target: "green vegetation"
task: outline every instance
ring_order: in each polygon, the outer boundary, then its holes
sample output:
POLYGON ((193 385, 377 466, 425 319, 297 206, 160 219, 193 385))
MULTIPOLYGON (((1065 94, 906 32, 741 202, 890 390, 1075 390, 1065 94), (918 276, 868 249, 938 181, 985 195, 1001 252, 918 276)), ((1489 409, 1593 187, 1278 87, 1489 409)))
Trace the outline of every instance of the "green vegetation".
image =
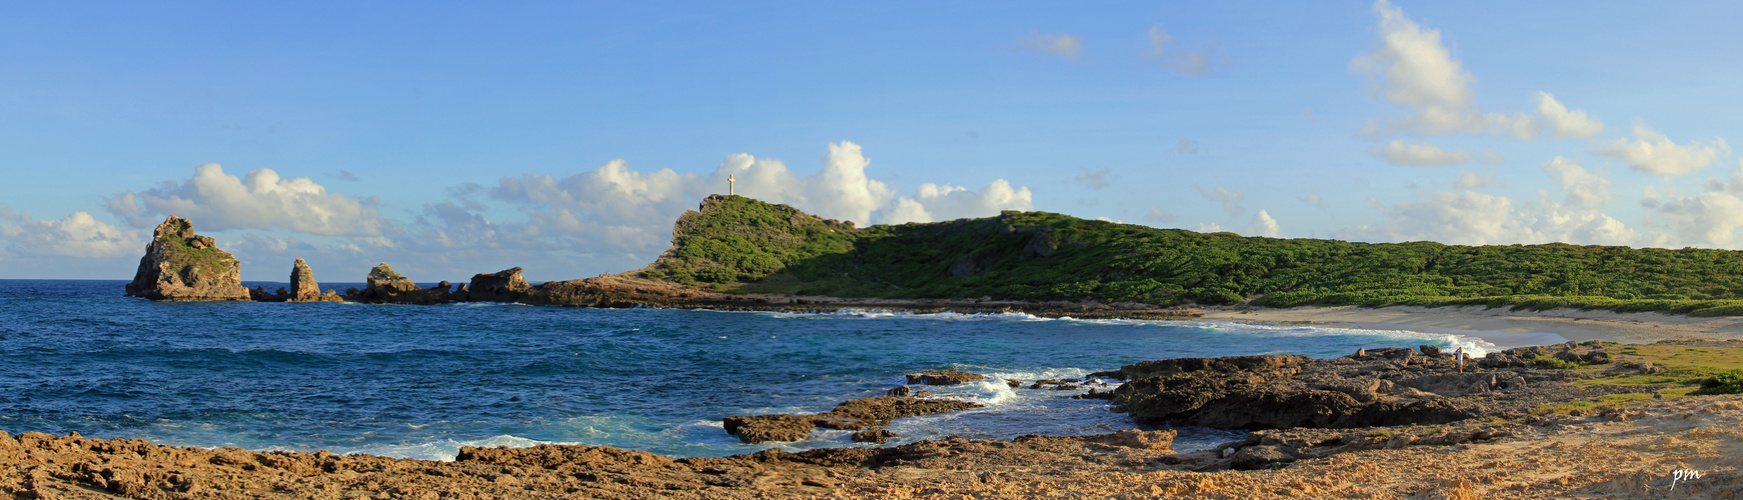
POLYGON ((228 272, 238 261, 231 255, 208 243, 204 248, 195 248, 185 239, 173 236, 162 239, 167 243, 166 259, 172 269, 182 270, 186 274, 190 268, 196 275, 215 276, 228 272))
POLYGON ((1734 369, 1713 376, 1701 381, 1700 388, 1690 393, 1697 395, 1718 395, 1743 393, 1743 370, 1734 369))
POLYGON ((1699 316, 1743 316, 1743 252, 1687 248, 1679 250, 1557 244, 1493 246, 1460 246, 1426 242, 1375 244, 1313 239, 1277 239, 1148 227, 1082 219, 1044 212, 1008 212, 996 217, 933 223, 876 226, 862 229, 809 216, 789 207, 734 196, 715 198, 708 210, 680 219, 673 249, 643 274, 687 284, 717 284, 729 292, 775 291, 850 297, 1132 301, 1155 305, 1248 303, 1269 307, 1360 305, 1480 305, 1540 310, 1561 307, 1629 312, 1652 311, 1699 316))
POLYGON ((1566 369, 1574 369, 1579 368, 1581 364, 1551 357, 1544 357, 1541 356, 1530 359, 1530 363, 1535 366, 1547 368, 1566 369))

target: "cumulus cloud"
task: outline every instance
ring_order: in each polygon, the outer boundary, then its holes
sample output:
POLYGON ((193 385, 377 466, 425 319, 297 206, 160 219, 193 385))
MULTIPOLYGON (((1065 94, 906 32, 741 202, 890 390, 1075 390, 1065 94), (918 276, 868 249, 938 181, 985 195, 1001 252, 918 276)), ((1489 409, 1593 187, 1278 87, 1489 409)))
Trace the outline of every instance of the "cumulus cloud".
POLYGON ((1222 232, 1222 229, 1218 223, 1204 223, 1196 226, 1191 230, 1201 233, 1211 233, 1222 232))
POLYGON ((1440 30, 1423 28, 1385 0, 1378 0, 1373 8, 1380 21, 1380 40, 1370 53, 1359 56, 1350 64, 1352 70, 1373 75, 1372 86, 1387 100, 1410 108, 1413 114, 1402 120, 1382 127, 1377 121, 1365 126, 1364 135, 1373 135, 1383 128, 1408 130, 1426 134, 1467 133, 1503 135, 1523 139, 1535 138, 1537 125, 1531 117, 1523 114, 1484 113, 1478 109, 1471 86, 1475 79, 1442 43, 1440 30))
POLYGON ((1238 192, 1226 189, 1221 186, 1217 186, 1214 190, 1206 190, 1200 187, 1195 184, 1194 187, 1200 195, 1219 204, 1229 213, 1237 215, 1244 212, 1245 208, 1242 204, 1244 200, 1244 195, 1238 192))
POLYGON ((1553 242, 1614 245, 1655 245, 1663 243, 1662 239, 1637 233, 1600 209, 1612 201, 1609 180, 1588 170, 1569 159, 1558 157, 1540 166, 1546 173, 1557 180, 1558 188, 1567 194, 1561 202, 1552 201, 1547 191, 1539 191, 1539 199, 1523 201, 1469 190, 1449 192, 1423 192, 1417 194, 1418 200, 1385 205, 1373 201, 1369 204, 1390 218, 1385 224, 1359 227, 1338 233, 1338 237, 1371 241, 1412 241, 1425 240, 1468 245, 1504 244, 1531 244, 1553 242))
POLYGON ((161 221, 160 215, 175 215, 196 220, 202 230, 247 229, 287 229, 304 233, 324 235, 375 236, 383 234, 391 226, 374 207, 373 199, 361 200, 327 192, 326 188, 305 177, 283 179, 273 170, 264 168, 251 170, 244 179, 227 174, 219 164, 207 163, 197 167, 192 178, 180 182, 169 181, 162 186, 137 193, 126 192, 109 199, 108 211, 138 227, 150 227, 161 221))
POLYGON ((1083 168, 1082 174, 1074 178, 1075 181, 1082 183, 1093 190, 1098 190, 1103 189, 1109 186, 1110 174, 1110 169, 1107 167, 1100 167, 1095 169, 1083 168))
POLYGON ((1268 214, 1266 210, 1260 209, 1256 215, 1252 223, 1248 226, 1240 231, 1240 234, 1251 236, 1258 236, 1276 238, 1282 238, 1284 236, 1277 221, 1268 214))
POLYGON ((1376 147, 1370 150, 1370 154, 1383 159, 1392 165, 1419 166, 1437 166, 1464 163, 1472 161, 1472 155, 1462 148, 1449 151, 1433 144, 1415 144, 1395 139, 1383 146, 1376 147))
MULTIPOLYGON (((426 207, 425 226, 444 229, 443 239, 461 239, 489 230, 505 246, 546 244, 587 253, 621 255, 625 262, 648 259, 669 246, 671 222, 705 196, 726 191, 729 177, 736 179, 736 193, 771 203, 787 204, 822 217, 854 221, 858 224, 920 222, 995 215, 1002 210, 1034 210, 1031 191, 998 178, 976 191, 965 187, 926 183, 920 185, 913 196, 898 196, 893 188, 866 175, 871 163, 859 145, 846 141, 830 144, 817 174, 797 176, 782 161, 739 153, 727 156, 711 174, 679 173, 666 168, 643 173, 630 168, 626 162, 617 159, 596 169, 563 178, 534 173, 500 179, 498 185, 485 190, 492 199, 514 203, 529 210, 526 223, 491 223, 474 209, 452 200, 426 207)), ((476 190, 460 189, 458 195, 476 190)))
POLYGON ((39 221, 5 207, 0 207, 0 243, 4 244, 3 256, 30 257, 116 258, 140 254, 149 239, 142 231, 124 230, 94 219, 88 212, 77 211, 62 219, 39 221))
POLYGON ((1480 174, 1466 170, 1461 170, 1457 175, 1454 185, 1455 188, 1467 190, 1474 189, 1497 188, 1505 187, 1505 185, 1498 180, 1494 171, 1490 170, 1485 174, 1480 174))
POLYGON ((1178 219, 1175 215, 1152 205, 1142 220, 1152 223, 1166 223, 1175 221, 1178 219))
POLYGON ((1213 44, 1206 42, 1193 49, 1187 50, 1176 48, 1178 44, 1174 37, 1161 28, 1160 24, 1154 24, 1147 34, 1149 45, 1143 55, 1144 59, 1165 65, 1186 76, 1201 76, 1214 71, 1215 67, 1221 65, 1223 59, 1220 50, 1213 44))
POLYGON ((1706 143, 1697 142, 1679 146, 1666 136, 1637 124, 1634 128, 1634 140, 1618 139, 1599 149, 1598 153, 1615 159, 1638 171, 1648 174, 1675 177, 1686 175, 1709 166, 1716 160, 1721 151, 1729 151, 1729 145, 1721 139, 1706 143))
POLYGON ((1597 119, 1589 117, 1585 111, 1579 110, 1570 111, 1549 93, 1539 91, 1536 96, 1537 104, 1537 112, 1549 129, 1558 137, 1571 137, 1590 138, 1602 133, 1605 126, 1597 119))
POLYGON ((1081 60, 1081 53, 1083 49, 1083 43, 1080 37, 1067 34, 1042 34, 1038 32, 1033 32, 1018 38, 1016 49, 1023 51, 1030 51, 1054 54, 1074 62, 1081 60))

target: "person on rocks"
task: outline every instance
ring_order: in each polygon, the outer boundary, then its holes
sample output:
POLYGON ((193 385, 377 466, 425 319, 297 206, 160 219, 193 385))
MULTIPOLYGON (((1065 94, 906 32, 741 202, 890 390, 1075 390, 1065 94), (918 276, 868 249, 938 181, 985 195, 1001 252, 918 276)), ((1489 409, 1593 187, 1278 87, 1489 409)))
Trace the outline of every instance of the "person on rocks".
POLYGON ((1455 358, 1457 361, 1459 373, 1464 373, 1465 360, 1465 356, 1464 351, 1462 346, 1455 349, 1455 358))

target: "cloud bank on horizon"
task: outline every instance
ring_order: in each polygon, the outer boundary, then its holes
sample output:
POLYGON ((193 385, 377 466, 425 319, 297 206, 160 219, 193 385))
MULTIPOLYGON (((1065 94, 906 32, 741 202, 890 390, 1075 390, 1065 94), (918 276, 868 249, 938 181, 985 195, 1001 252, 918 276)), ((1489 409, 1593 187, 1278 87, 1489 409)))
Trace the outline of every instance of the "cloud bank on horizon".
MULTIPOLYGON (((728 154, 711 169, 640 168, 624 157, 576 173, 535 166, 490 179, 457 180, 436 192, 413 193, 421 202, 384 202, 382 194, 354 188, 370 176, 365 165, 300 165, 226 169, 218 163, 200 164, 189 174, 100 195, 105 202, 57 219, 33 219, 24 207, 0 206, 0 265, 13 268, 136 260, 156 223, 169 214, 191 218, 202 233, 213 233, 248 266, 266 266, 248 279, 274 279, 296 256, 358 270, 380 260, 446 277, 521 265, 542 280, 637 268, 668 247, 672 221, 706 195, 725 192, 731 177, 739 194, 862 225, 937 221, 1038 209, 1071 213, 1069 205, 1036 203, 1038 198, 1081 188, 1080 207, 1135 204, 1125 216, 1145 224, 1221 232, 1225 224, 1241 234, 1271 237, 1309 236, 1380 242, 1428 240, 1454 244, 1566 243, 1640 246, 1740 248, 1734 230, 1743 223, 1743 160, 1716 177, 1700 178, 1709 168, 1733 164, 1732 149, 1722 137, 1672 138, 1637 118, 1627 127, 1606 124, 1596 112, 1557 97, 1555 88, 1540 88, 1492 102, 1516 103, 1516 109, 1479 101, 1478 78, 1439 29, 1422 24, 1388 0, 1372 3, 1372 36, 1341 69, 1369 101, 1382 105, 1350 126, 1346 161, 1369 161, 1411 177, 1404 196, 1357 195, 1334 184, 1295 185, 1292 192, 1257 192, 1238 177, 1176 177, 1174 183, 1192 188, 1160 197, 1133 168, 1092 164, 1053 164, 1057 179, 1021 172, 879 171, 858 142, 827 142, 815 170, 796 171, 778 158, 728 154), (343 184, 316 182, 315 175, 329 175, 343 184), (1309 218, 1334 221, 1309 226, 1309 218)), ((1059 73, 1085 72, 1123 60, 1191 85, 1243 70, 1242 52, 1212 34, 1168 31, 1173 22, 1134 26, 1123 41, 1042 28, 1016 32, 1014 45, 988 40, 1020 64, 1046 65, 1059 73)), ((1208 145, 1196 135, 1157 140, 1156 152, 1229 166, 1229 149, 1208 145)), ((1308 122, 1328 121, 1334 112, 1310 107, 1297 113, 1308 122)))

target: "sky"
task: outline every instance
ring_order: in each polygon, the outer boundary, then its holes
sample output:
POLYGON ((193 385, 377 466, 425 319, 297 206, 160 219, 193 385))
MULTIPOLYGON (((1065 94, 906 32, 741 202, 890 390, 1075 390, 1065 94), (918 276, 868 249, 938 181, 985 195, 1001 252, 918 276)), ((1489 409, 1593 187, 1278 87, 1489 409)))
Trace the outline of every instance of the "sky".
POLYGON ((672 220, 736 178, 740 194, 866 225, 990 216, 1002 210, 1038 210, 1131 224, 1276 237, 1490 244, 1565 243, 1738 249, 1743 218, 1743 162, 1729 142, 1743 135, 1743 43, 1735 34, 1743 2, 1399 2, 929 2, 801 3, 569 2, 498 4, 419 2, 2 2, 0 10, 0 279, 131 279, 155 226, 169 215, 183 216, 242 262, 244 280, 285 281, 295 258, 305 258, 322 282, 357 282, 379 261, 419 281, 456 280, 520 265, 533 282, 639 269, 669 247, 672 220))

